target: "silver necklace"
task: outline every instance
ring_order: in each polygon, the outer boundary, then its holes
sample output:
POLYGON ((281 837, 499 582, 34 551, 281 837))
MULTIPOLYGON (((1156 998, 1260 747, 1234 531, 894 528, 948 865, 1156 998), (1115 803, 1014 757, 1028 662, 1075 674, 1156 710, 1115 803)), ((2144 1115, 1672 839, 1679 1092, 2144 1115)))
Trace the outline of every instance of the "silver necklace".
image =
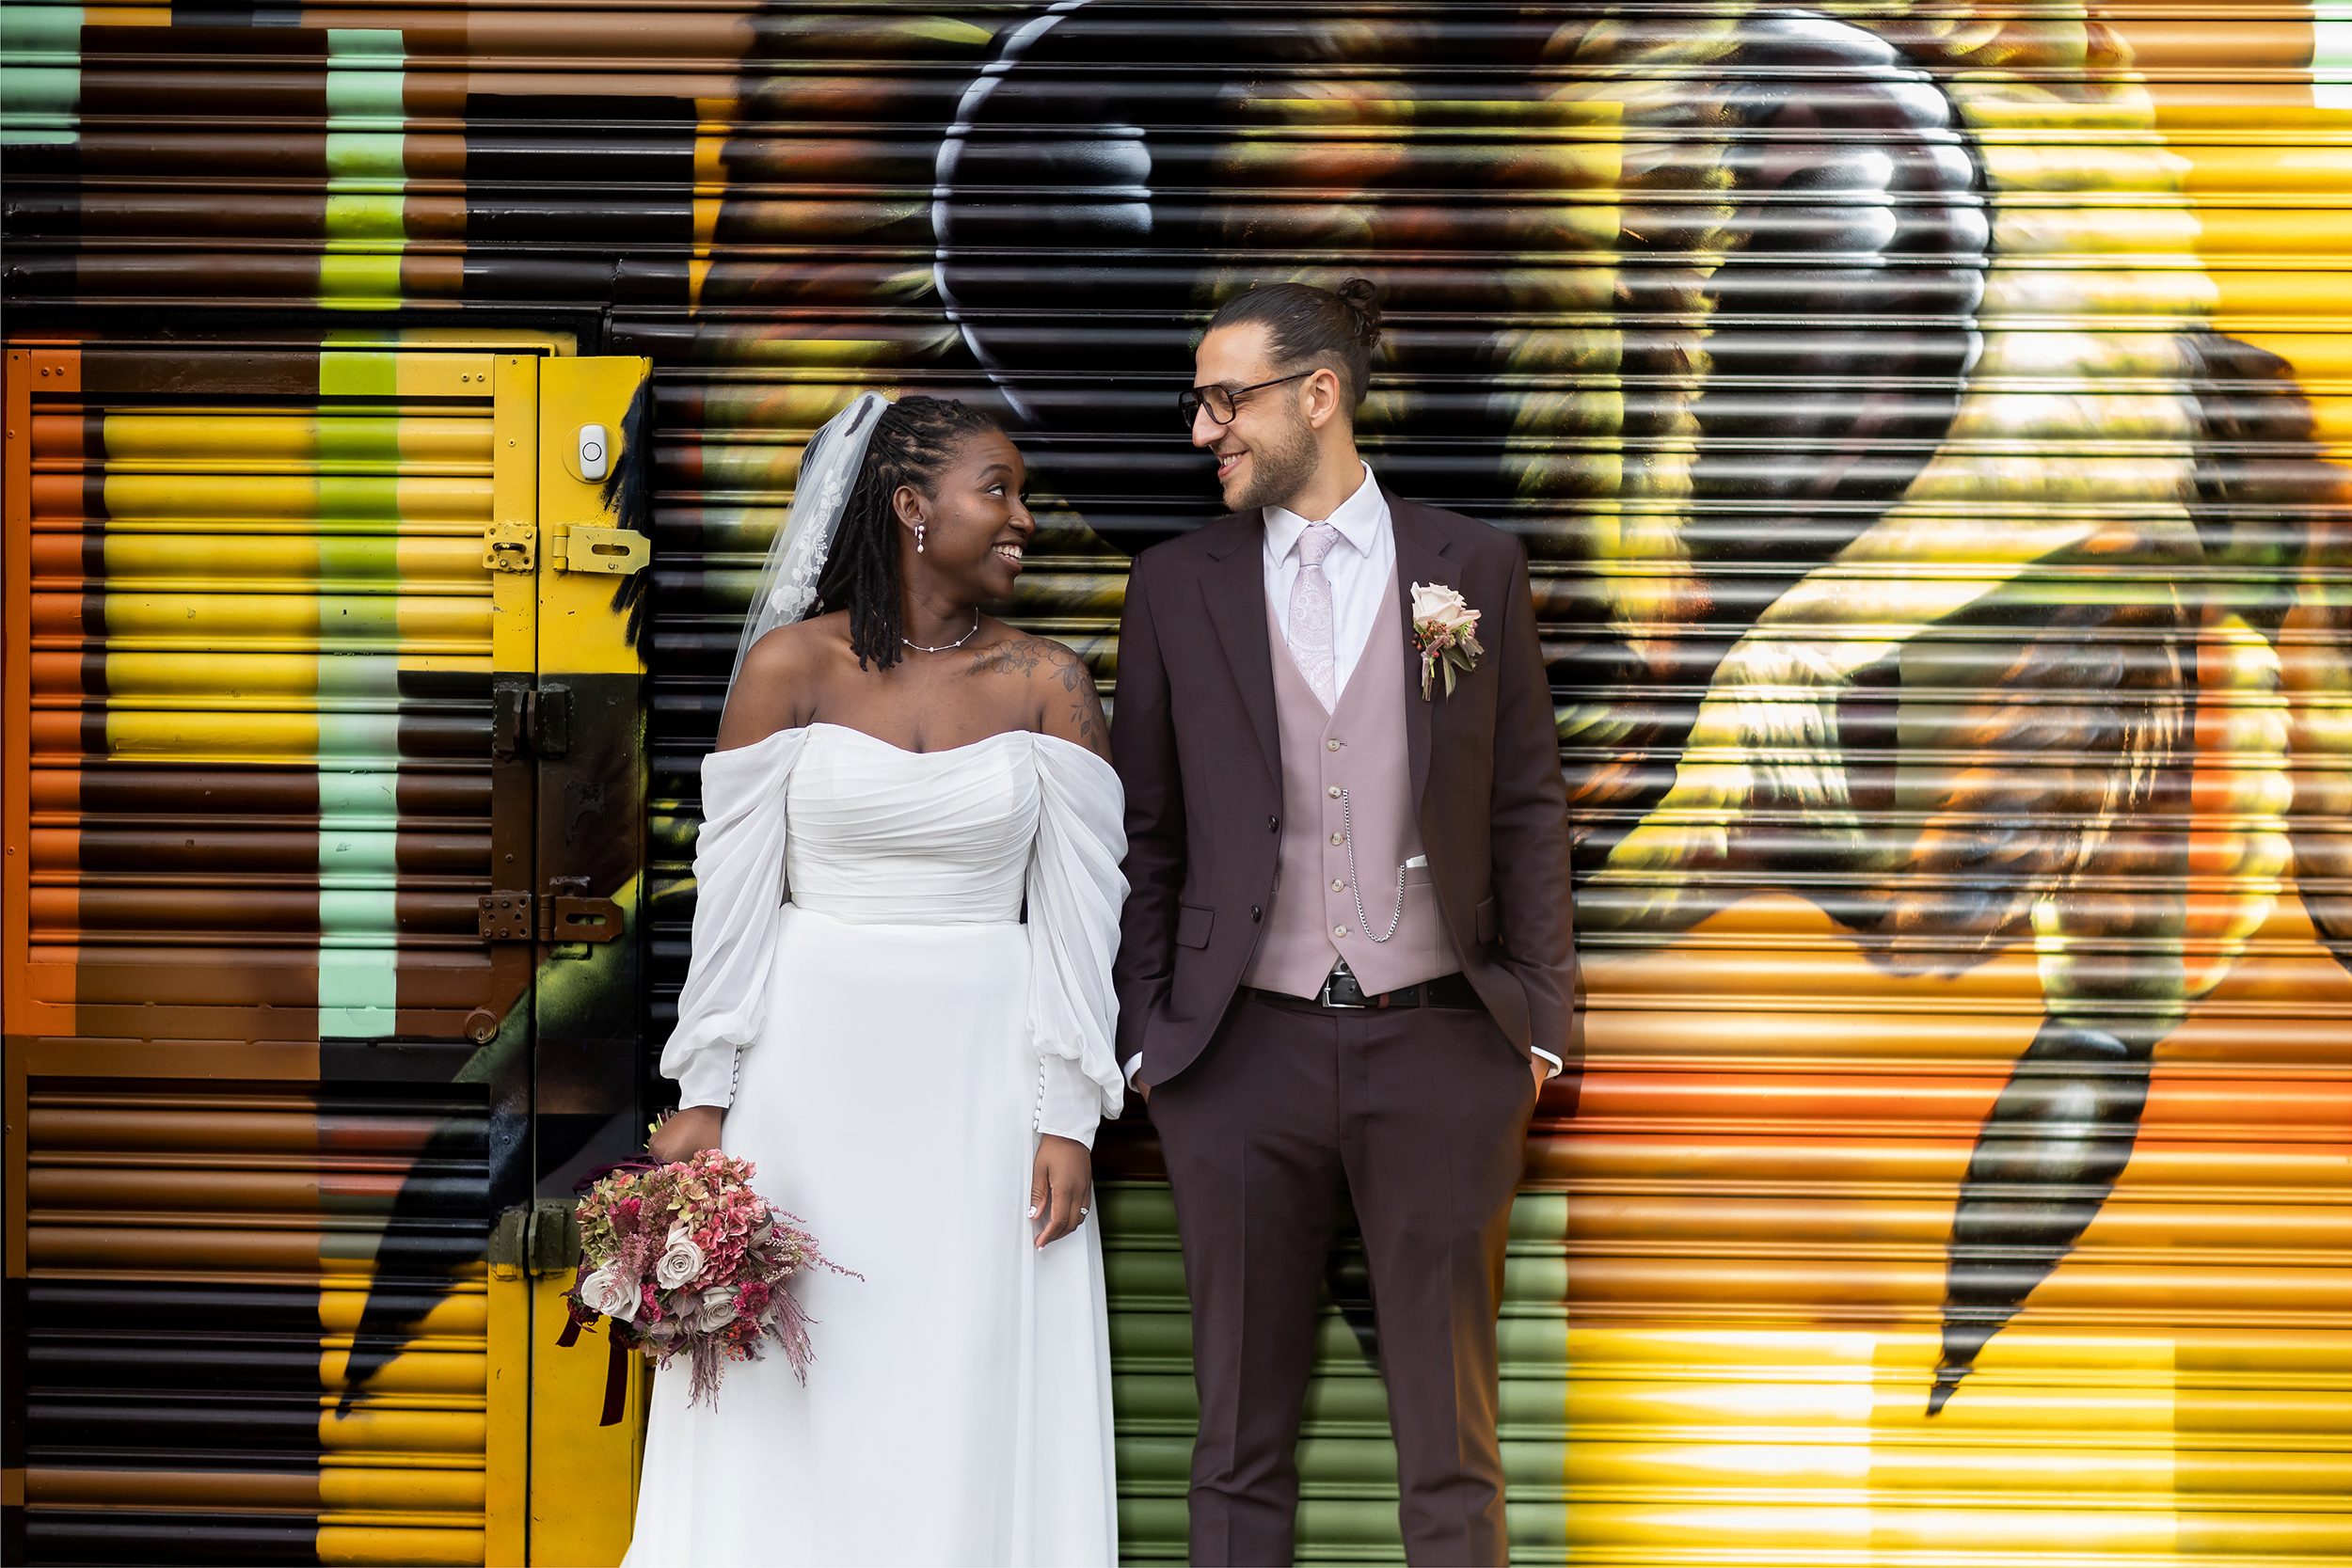
POLYGON ((937 645, 925 645, 915 643, 902 635, 901 641, 908 649, 928 654, 935 654, 954 650, 967 643, 979 631, 982 616, 976 606, 972 627, 964 634, 954 641, 937 645))

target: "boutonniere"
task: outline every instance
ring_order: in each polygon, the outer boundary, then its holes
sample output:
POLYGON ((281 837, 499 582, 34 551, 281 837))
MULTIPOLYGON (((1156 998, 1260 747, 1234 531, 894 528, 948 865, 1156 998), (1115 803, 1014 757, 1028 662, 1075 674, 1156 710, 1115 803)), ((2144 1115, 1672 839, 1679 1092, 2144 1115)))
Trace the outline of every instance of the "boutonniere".
POLYGON ((1421 660, 1422 689, 1424 701, 1431 700, 1433 678, 1442 668, 1446 693, 1452 695, 1457 673, 1471 672, 1484 652, 1475 633, 1482 612, 1469 608, 1460 592, 1444 584, 1411 584, 1412 644, 1421 660))

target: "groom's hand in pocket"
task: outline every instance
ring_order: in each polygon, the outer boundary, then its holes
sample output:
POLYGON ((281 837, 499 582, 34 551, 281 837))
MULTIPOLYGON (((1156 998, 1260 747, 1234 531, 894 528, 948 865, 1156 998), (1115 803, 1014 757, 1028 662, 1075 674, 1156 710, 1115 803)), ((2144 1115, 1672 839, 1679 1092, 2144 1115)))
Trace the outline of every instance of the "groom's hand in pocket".
POLYGON ((1029 1216, 1037 1229, 1035 1245, 1041 1249, 1075 1230, 1084 1221, 1091 1205, 1091 1154, 1085 1145, 1058 1135, 1042 1134, 1034 1158, 1029 1216))

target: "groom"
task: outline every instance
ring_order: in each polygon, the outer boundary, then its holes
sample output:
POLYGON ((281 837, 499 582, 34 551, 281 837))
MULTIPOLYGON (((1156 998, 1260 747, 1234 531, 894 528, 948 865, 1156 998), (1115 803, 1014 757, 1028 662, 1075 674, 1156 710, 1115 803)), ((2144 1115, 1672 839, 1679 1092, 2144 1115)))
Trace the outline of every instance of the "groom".
POLYGON ((1414 1564, 1501 1564, 1506 1557, 1495 1338, 1508 1218, 1531 1113, 1543 1080, 1579 1061, 1565 798, 1524 550, 1504 532, 1389 492, 1358 455, 1353 428, 1379 325, 1371 284, 1354 278, 1338 293, 1285 282, 1229 300, 1197 348, 1195 386, 1179 400, 1195 445, 1213 453, 1230 515, 1139 556, 1127 585, 1111 741, 1127 802, 1129 895, 1117 966, 1121 1066, 1149 1106, 1172 1183, 1191 1304, 1200 1418, 1190 1478, 1190 1552, 1196 1564, 1289 1563, 1298 1488, 1295 1449, 1328 1244, 1350 1199, 1363 1234, 1400 1469, 1402 1538, 1414 1564), (1415 602, 1431 621, 1481 617, 1453 673, 1416 651, 1415 602))

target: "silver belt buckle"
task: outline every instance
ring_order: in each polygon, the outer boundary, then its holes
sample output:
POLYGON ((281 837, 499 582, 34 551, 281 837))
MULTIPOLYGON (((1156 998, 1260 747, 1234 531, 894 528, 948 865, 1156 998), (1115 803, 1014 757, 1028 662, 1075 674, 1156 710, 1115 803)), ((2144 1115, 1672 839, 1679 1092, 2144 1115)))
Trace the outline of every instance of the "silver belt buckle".
MULTIPOLYGON (((1356 978, 1342 958, 1327 975, 1318 993, 1318 1004, 1327 1008, 1343 1010, 1369 1010, 1373 1005, 1370 1001, 1343 1002, 1332 999, 1332 979, 1343 974, 1352 980, 1356 978)), ((1362 987, 1358 982, 1359 993, 1362 987)))

